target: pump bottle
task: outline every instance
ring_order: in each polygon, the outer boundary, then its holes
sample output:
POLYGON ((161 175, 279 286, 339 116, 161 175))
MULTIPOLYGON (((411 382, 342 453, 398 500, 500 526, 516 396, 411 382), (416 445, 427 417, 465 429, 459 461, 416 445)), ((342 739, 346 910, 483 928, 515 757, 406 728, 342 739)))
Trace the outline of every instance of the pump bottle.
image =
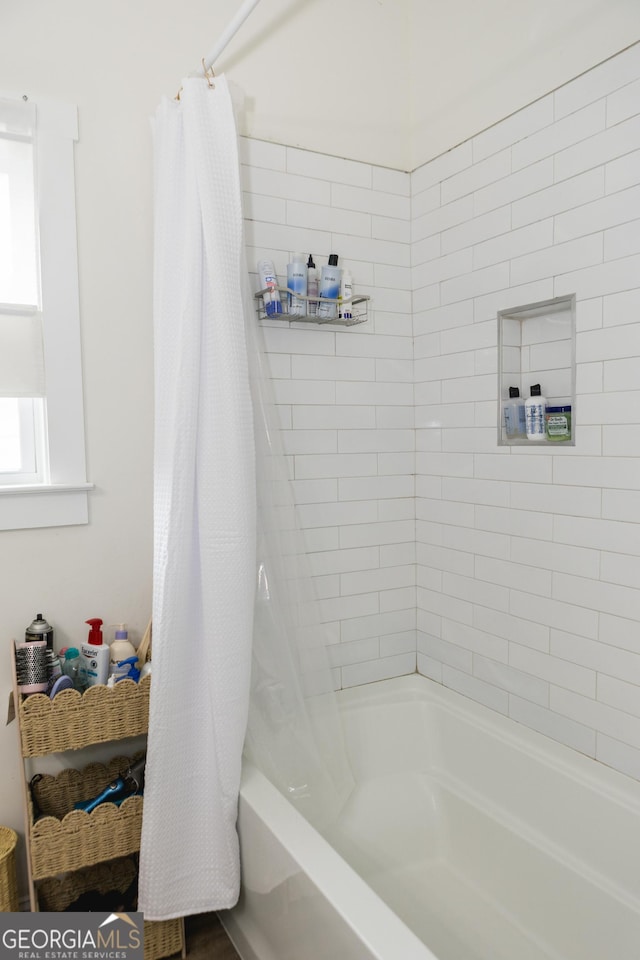
POLYGON ((340 283, 341 271, 338 265, 338 254, 330 254, 328 264, 323 266, 321 272, 320 290, 319 293, 320 299, 317 314, 318 317, 324 319, 335 319, 337 315, 337 303, 340 291, 340 283))
POLYGON ((109 647, 110 653, 109 676, 115 676, 119 678, 129 675, 129 665, 131 658, 137 659, 136 650, 132 643, 128 640, 128 633, 125 623, 116 625, 115 636, 109 647), (126 661, 127 666, 123 666, 126 661))
POLYGON ((103 621, 97 617, 86 621, 90 628, 87 642, 80 645, 80 656, 81 660, 80 671, 80 680, 83 685, 90 686, 97 684, 106 684, 109 671, 109 647, 103 643, 103 637, 101 628, 103 621))

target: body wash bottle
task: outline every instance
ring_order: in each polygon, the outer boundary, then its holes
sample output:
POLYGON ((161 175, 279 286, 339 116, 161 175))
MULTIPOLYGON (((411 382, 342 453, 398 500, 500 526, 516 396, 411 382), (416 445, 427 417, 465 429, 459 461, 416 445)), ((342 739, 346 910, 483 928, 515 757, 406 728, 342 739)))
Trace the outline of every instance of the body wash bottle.
POLYGON ((307 311, 305 298, 307 294, 307 267, 304 255, 296 252, 287 267, 287 285, 289 292, 289 315, 296 316, 305 316, 307 311))
POLYGON ((341 272, 338 266, 338 255, 330 254, 328 264, 323 266, 321 272, 320 290, 319 293, 320 298, 317 313, 318 317, 324 319, 333 319, 337 317, 337 302, 340 291, 340 276, 341 272), (327 297, 331 302, 322 299, 327 297))
POLYGON ((541 388, 539 384, 535 384, 531 386, 531 395, 525 402, 525 411, 526 431, 527 439, 537 441, 545 439, 545 412, 546 400, 541 394, 541 388))

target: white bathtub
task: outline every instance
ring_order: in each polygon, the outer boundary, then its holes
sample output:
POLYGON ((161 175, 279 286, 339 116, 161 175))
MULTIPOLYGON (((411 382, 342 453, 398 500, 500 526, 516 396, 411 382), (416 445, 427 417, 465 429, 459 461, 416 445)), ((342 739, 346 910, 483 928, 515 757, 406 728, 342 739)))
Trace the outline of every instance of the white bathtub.
POLYGON ((417 675, 343 691, 339 696, 357 787, 338 821, 323 839, 255 769, 245 770, 239 815, 244 880, 240 904, 221 918, 243 960, 567 960, 638 960, 640 956, 640 784, 417 675))

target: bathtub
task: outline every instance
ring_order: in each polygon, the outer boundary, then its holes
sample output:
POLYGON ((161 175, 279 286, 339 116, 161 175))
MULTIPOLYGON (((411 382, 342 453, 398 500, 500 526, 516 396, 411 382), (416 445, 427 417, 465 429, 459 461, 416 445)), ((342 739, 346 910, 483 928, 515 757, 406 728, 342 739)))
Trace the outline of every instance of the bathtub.
POLYGON ((238 809, 244 886, 238 906, 221 918, 242 960, 580 960, 637 960, 640 956, 640 783, 577 753, 420 676, 414 675, 340 692, 339 697, 356 787, 338 820, 320 836, 256 769, 246 767, 238 809))

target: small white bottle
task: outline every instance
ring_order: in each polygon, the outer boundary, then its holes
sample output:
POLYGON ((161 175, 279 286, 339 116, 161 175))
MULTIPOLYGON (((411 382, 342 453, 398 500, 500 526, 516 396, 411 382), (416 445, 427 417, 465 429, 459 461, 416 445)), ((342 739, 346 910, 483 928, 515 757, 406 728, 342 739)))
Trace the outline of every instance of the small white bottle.
POLYGON ((335 319, 337 316, 337 302, 340 291, 340 285, 341 271, 338 265, 338 255, 330 254, 328 264, 322 267, 319 296, 320 298, 317 313, 318 317, 324 319, 335 319))
POLYGON ((287 266, 287 285, 289 292, 289 315, 294 316, 305 316, 307 311, 306 306, 306 299, 301 299, 307 296, 307 266, 304 255, 300 253, 294 253, 292 260, 287 266))
POLYGON ((278 286, 278 281, 274 265, 272 261, 268 259, 263 259, 258 262, 258 272, 260 280, 260 289, 265 291, 263 298, 266 316, 278 315, 282 313, 282 306, 278 286))
POLYGON ((527 439, 534 441, 545 440, 545 416, 546 398, 541 395, 541 389, 540 384, 535 384, 531 386, 531 395, 525 402, 525 418, 527 439))
POLYGON ((307 294, 308 298, 307 305, 307 311, 310 316, 315 316, 317 312, 318 306, 317 298, 319 289, 319 273, 313 260, 312 254, 309 254, 307 265, 307 294))
POLYGON ((353 315, 351 300, 353 294, 351 273, 347 269, 343 269, 341 278, 340 295, 339 316, 344 320, 351 320, 353 315))

